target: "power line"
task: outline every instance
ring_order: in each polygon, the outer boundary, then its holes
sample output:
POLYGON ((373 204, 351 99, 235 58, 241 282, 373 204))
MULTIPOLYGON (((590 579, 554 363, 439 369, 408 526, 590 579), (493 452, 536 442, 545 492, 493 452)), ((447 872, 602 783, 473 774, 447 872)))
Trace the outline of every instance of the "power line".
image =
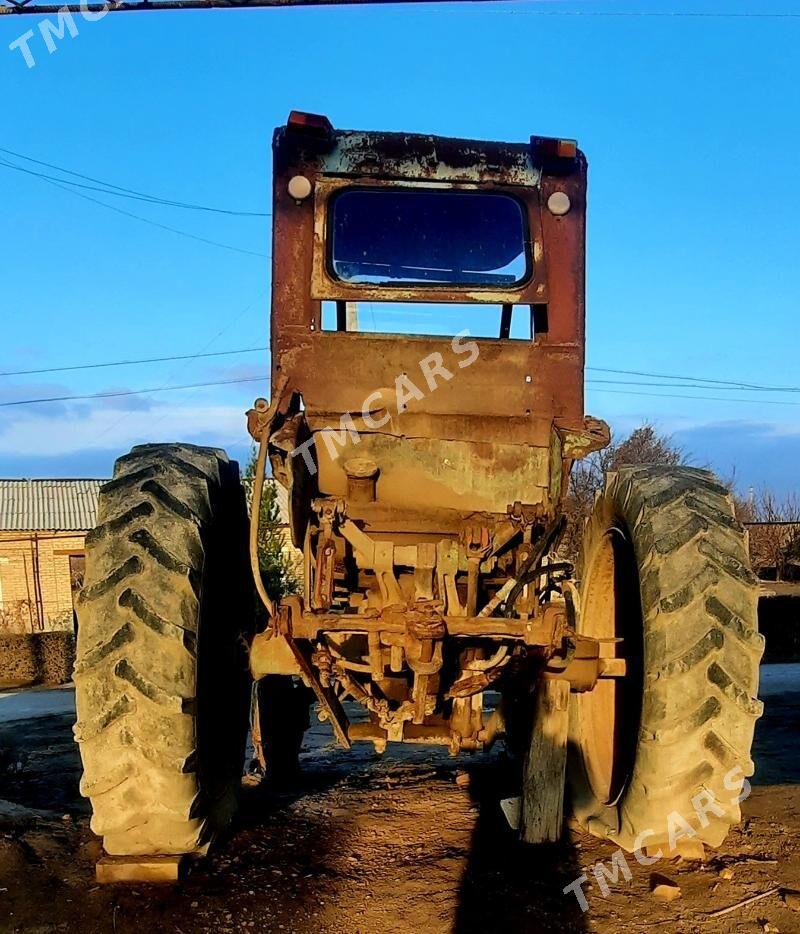
MULTIPOLYGON (((586 385, 611 385, 662 388, 709 389, 713 387, 725 391, 747 391, 800 393, 800 386, 773 386, 736 381, 728 381, 696 376, 681 376, 672 374, 656 373, 598 367, 586 367, 586 371, 633 375, 671 380, 681 380, 686 381, 681 383, 648 382, 621 380, 586 379, 586 385)), ((51 373, 80 371, 107 368, 218 357, 260 352, 270 350, 268 345, 240 348, 223 351, 176 354, 163 356, 65 365, 60 366, 9 371, 0 371, 0 377, 31 375, 41 375, 51 373)))
POLYGON ((209 212, 233 216, 254 217, 264 218, 271 217, 271 213, 231 210, 162 198, 101 180, 1 147, 0 151, 16 158, 49 168, 61 173, 95 183, 93 187, 40 173, 5 161, 0 162, 6 167, 48 180, 120 197, 126 197, 156 204, 190 210, 209 212))
POLYGON ((129 360, 123 360, 35 369, 0 372, 0 377, 27 375, 37 375, 60 372, 90 370, 95 369, 195 359, 242 354, 267 350, 267 346, 222 351, 177 355, 129 360))
POLYGON ((800 387, 783 387, 749 386, 739 384, 729 385, 725 384, 713 386, 706 382, 687 382, 683 383, 643 381, 639 380, 587 379, 586 384, 604 385, 634 386, 707 390, 714 389, 718 391, 778 392, 800 393, 800 387))
POLYGON ((108 204, 91 196, 68 187, 60 183, 46 179, 42 179, 47 183, 61 190, 110 210, 121 215, 149 225, 202 243, 238 253, 265 259, 269 258, 267 254, 249 250, 199 236, 180 229, 165 225, 125 210, 116 206, 108 204))
MULTIPOLYGON (((165 386, 136 390, 123 390, 81 395, 60 396, 0 402, 0 407, 6 407, 70 401, 80 401, 138 395, 143 395, 161 392, 194 389, 254 382, 270 382, 269 377, 252 377, 172 386, 165 386)), ((662 393, 653 393, 637 391, 606 389, 595 389, 594 392, 661 398, 676 398, 703 401, 714 401, 736 403, 749 403, 800 406, 800 401, 788 401, 757 399, 733 399, 726 397, 662 393)))
POLYGON ((270 382, 270 377, 251 377, 173 386, 165 386, 147 389, 113 391, 91 394, 50 397, 0 402, 0 407, 6 407, 70 401, 80 401, 150 394, 154 393, 202 388, 256 382, 270 382))
MULTIPOLYGON (((208 351, 215 342, 232 328, 236 326, 244 315, 259 301, 265 296, 263 287, 252 301, 233 316, 226 316, 224 326, 207 341, 203 345, 195 354, 189 355, 190 360, 208 351)), ((117 428, 131 416, 131 411, 122 414, 119 418, 108 425, 95 436, 95 443, 117 428)), ((183 361, 176 370, 170 367, 171 371, 161 388, 166 388, 170 386, 181 371, 186 368, 187 362, 183 361)), ((163 421, 166 416, 162 414, 161 417, 150 423, 151 428, 163 421)))
POLYGON ((585 369, 588 371, 663 379, 678 380, 709 384, 713 386, 729 386, 734 388, 760 390, 798 392, 800 387, 788 386, 769 386, 741 381, 721 380, 695 376, 684 376, 653 372, 587 366, 585 369))
POLYGON ((763 399, 747 399, 724 397, 716 397, 697 395, 662 393, 655 393, 625 390, 603 389, 592 389, 593 392, 625 395, 630 396, 642 396, 658 398, 676 398, 700 401, 714 401, 734 403, 753 403, 762 405, 767 404, 775 405, 794 406, 800 405, 800 401, 787 401, 763 399))

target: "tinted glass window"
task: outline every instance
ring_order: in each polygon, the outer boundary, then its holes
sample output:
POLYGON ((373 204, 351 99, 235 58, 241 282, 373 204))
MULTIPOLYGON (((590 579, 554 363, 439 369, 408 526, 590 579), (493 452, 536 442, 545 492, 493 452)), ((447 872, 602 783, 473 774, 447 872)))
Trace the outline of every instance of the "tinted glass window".
POLYGON ((522 204, 509 195, 448 190, 385 188, 370 190, 346 190, 332 201, 330 225, 332 232, 330 250, 332 273, 340 279, 355 284, 481 286, 510 286, 524 281, 530 273, 529 240, 522 204))

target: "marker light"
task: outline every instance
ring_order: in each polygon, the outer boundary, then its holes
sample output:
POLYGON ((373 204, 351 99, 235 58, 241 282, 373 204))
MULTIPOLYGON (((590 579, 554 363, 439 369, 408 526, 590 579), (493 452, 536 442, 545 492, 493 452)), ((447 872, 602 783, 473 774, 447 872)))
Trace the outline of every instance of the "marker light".
POLYGON ((577 155, 577 141, 572 139, 562 139, 546 137, 532 137, 531 142, 534 148, 542 159, 574 159, 577 155))
POLYGON ((327 116, 297 111, 291 111, 287 123, 288 130, 302 133, 308 136, 312 136, 326 140, 330 139, 333 135, 333 128, 327 116))
POLYGON ((570 197, 564 192, 560 191, 555 191, 548 197, 547 206, 550 212, 556 216, 563 216, 567 214, 571 207, 570 197))
POLYGON ((302 201, 309 197, 312 191, 312 185, 307 177, 300 175, 296 175, 291 178, 287 186, 290 197, 297 201, 302 201))

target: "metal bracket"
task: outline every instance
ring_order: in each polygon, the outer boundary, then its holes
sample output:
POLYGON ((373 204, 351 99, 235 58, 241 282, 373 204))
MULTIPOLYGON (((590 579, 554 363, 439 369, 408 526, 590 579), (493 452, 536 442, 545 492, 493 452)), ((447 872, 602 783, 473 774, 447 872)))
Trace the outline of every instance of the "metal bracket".
POLYGON ((326 688, 321 684, 308 660, 291 635, 291 621, 293 613, 302 613, 298 597, 288 597, 281 606, 281 630, 298 664, 303 681, 312 689, 322 710, 326 716, 322 719, 329 719, 336 737, 342 746, 349 749, 351 745, 348 735, 349 721, 341 705, 332 688, 326 688))

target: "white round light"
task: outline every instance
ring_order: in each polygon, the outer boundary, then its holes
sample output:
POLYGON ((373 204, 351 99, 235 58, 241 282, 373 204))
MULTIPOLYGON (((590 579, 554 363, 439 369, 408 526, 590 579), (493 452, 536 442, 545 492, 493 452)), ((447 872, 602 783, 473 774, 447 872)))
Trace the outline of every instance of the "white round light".
POLYGON ((565 192, 557 191, 552 193, 548 199, 547 205, 549 210, 553 215, 560 216, 566 215, 569 211, 571 207, 571 203, 568 195, 565 192))
POLYGON ((289 180, 288 187, 288 193, 295 201, 302 201, 309 197, 312 191, 312 186, 310 181, 305 177, 301 175, 296 175, 289 180))

